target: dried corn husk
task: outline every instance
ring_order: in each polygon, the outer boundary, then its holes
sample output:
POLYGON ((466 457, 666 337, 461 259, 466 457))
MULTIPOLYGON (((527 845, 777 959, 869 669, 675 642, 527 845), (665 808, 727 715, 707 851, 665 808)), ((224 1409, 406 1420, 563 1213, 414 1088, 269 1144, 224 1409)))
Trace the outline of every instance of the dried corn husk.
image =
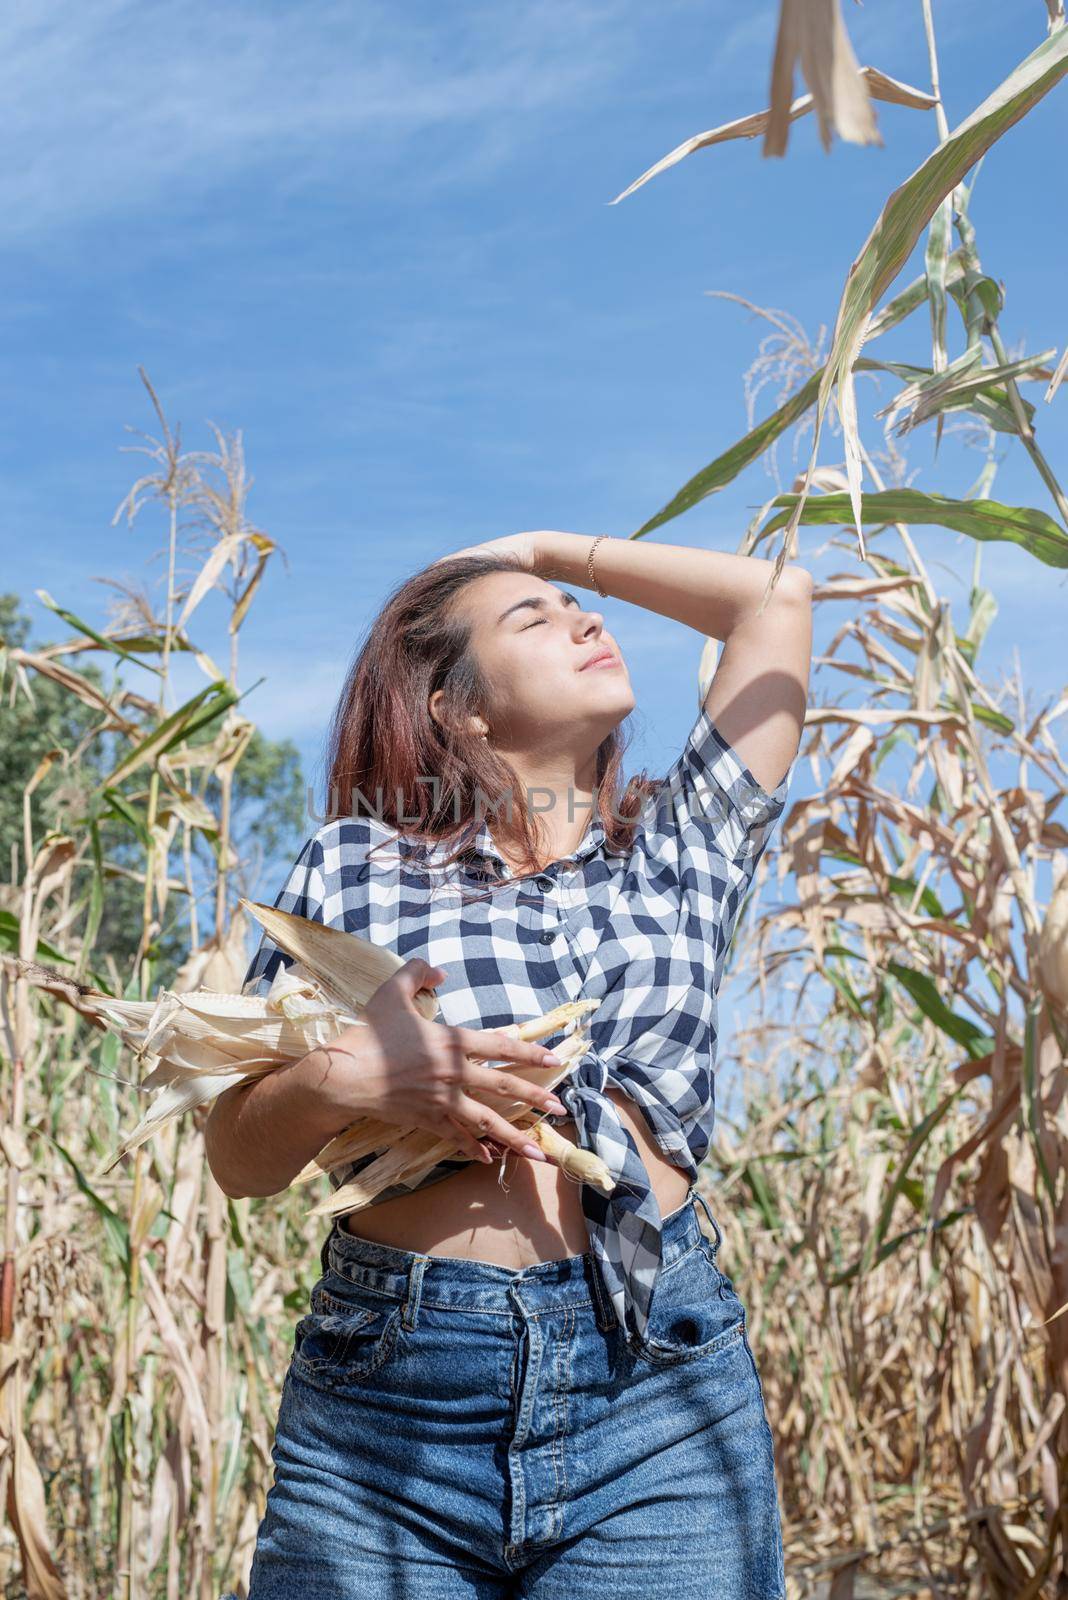
POLYGON ((86 1005, 95 1001, 96 1014, 113 1028, 149 1070, 138 1086, 156 1096, 150 1109, 117 1149, 102 1171, 109 1172, 125 1154, 137 1148, 173 1118, 212 1100, 234 1084, 292 1062, 336 1038, 358 1018, 326 1002, 309 975, 280 971, 267 996, 228 995, 201 989, 182 994, 162 989, 153 1001, 118 1001, 106 995, 81 997, 86 1005))
MULTIPOLYGON (((390 949, 329 925, 242 898, 238 903, 259 921, 270 938, 308 974, 313 977, 326 998, 342 1009, 362 1009, 380 985, 407 963, 390 949)), ((439 1009, 431 991, 421 989, 414 998, 414 1004, 428 1020, 433 1020, 439 1009)))
POLYGON ((1040 931, 1038 942, 1038 961, 1042 986, 1049 1002, 1063 1012, 1068 1012, 1068 857, 1061 859, 1059 876, 1056 878, 1040 931))
MULTIPOLYGON (((456 1139, 448 1135, 440 1137, 424 1129, 407 1130, 398 1138, 397 1129, 365 1119, 333 1140, 293 1182, 303 1182, 381 1148, 384 1154, 314 1207, 310 1215, 334 1216, 365 1208, 386 1188, 401 1183, 413 1188, 438 1162, 454 1157, 461 1151, 456 1139)), ((510 1075, 551 1088, 568 1075, 575 1060, 585 1053, 590 1041, 586 1035, 574 1030, 553 1048, 564 1064, 557 1068, 522 1067, 508 1062, 507 1069, 510 1075)), ((565 1003, 554 1011, 525 1023, 509 1025, 500 1030, 522 1039, 533 1039, 554 1031, 598 1004, 594 1001, 565 1003)), ((592 1163, 590 1181, 609 1193, 614 1184, 603 1160, 589 1152, 584 1152, 592 1163)), ((493 1108, 507 1120, 523 1125, 519 1119, 532 1114, 529 1102, 514 1100, 493 1108)), ((540 1119, 524 1130, 536 1139, 546 1128, 540 1119)), ((575 1147, 556 1136, 557 1141, 573 1153, 575 1147)), ((488 1103, 477 1091, 470 1097, 488 1103)))
MULTIPOLYGON (((163 989, 152 1001, 121 1000, 83 987, 78 1004, 114 1029, 148 1070, 140 1086, 156 1096, 149 1110, 108 1161, 105 1173, 176 1117, 239 1083, 299 1059, 361 1022, 365 1006, 378 987, 405 964, 394 952, 350 933, 272 907, 241 900, 292 962, 278 971, 266 995, 225 994, 206 989, 178 993, 163 989)), ((413 1188, 436 1163, 463 1154, 457 1138, 362 1117, 336 1137, 294 1181, 304 1182, 369 1153, 380 1152, 355 1182, 337 1189, 311 1213, 334 1215, 362 1208, 393 1183, 413 1188)), ((575 1001, 501 1030, 526 1041, 562 1031, 567 1036, 554 1048, 563 1064, 552 1069, 508 1066, 511 1074, 550 1088, 566 1076, 591 1043, 578 1024, 598 1001, 575 1001)), ((532 1115, 529 1102, 476 1093, 471 1095, 512 1122, 532 1115)), ((613 1184, 604 1163, 586 1151, 588 1180, 610 1190, 613 1184)), ((421 990, 413 1000, 428 1021, 438 1018, 439 1005, 431 990, 421 990)), ((568 1170, 575 1174, 574 1146, 560 1140, 567 1148, 568 1170)))

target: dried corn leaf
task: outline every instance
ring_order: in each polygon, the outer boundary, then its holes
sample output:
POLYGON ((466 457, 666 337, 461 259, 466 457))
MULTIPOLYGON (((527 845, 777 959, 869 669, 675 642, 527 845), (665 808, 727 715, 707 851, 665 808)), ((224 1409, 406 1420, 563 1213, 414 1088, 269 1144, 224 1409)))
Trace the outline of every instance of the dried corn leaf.
POLYGON ((1046 403, 1051 402, 1068 372, 1068 346, 1067 344, 1059 359, 1052 377, 1043 397, 1046 403))
MULTIPOLYGON (((771 113, 770 108, 731 121, 687 139, 658 161, 609 203, 617 204, 653 178, 698 150, 739 138, 753 138, 767 129, 771 113)), ((909 108, 930 109, 938 102, 932 95, 890 77, 872 66, 863 66, 857 70, 871 97, 909 108)), ((811 111, 815 103, 814 96, 809 93, 798 97, 788 106, 787 121, 792 122, 811 111)))
POLYGON ((882 145, 866 80, 860 72, 841 13, 840 0, 781 0, 771 79, 771 105, 763 152, 766 157, 786 154, 795 68, 798 63, 812 95, 823 149, 829 151, 834 131, 849 142, 882 145))
POLYGON ((9 1521, 19 1546, 21 1569, 26 1585, 25 1592, 35 1600, 67 1600, 68 1590, 51 1552, 58 1548, 56 1530, 50 1527, 43 1478, 22 1424, 23 1382, 9 1371, 4 1371, 7 1402, 4 1424, 5 1442, 8 1450, 6 1507, 9 1521))

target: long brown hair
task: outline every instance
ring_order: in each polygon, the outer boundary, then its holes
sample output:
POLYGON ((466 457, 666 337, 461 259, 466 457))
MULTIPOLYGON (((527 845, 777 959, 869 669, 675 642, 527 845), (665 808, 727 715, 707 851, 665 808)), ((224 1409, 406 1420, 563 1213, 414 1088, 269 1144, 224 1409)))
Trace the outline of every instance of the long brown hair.
MULTIPOLYGON (((492 572, 525 572, 522 560, 514 554, 465 555, 434 564, 405 580, 385 602, 353 661, 333 715, 328 745, 327 817, 354 815, 361 804, 402 835, 433 845, 446 840, 453 861, 474 837, 485 816, 484 800, 502 803, 520 838, 528 865, 517 876, 539 870, 539 828, 522 795, 514 769, 468 726, 470 717, 486 708, 492 698, 470 647, 471 627, 454 601, 473 580, 492 572), (429 697, 437 689, 445 690, 439 703, 445 726, 437 724, 428 709, 429 697)), ((617 726, 597 747, 595 771, 597 809, 610 851, 631 849, 637 818, 649 793, 659 785, 641 773, 619 794, 623 746, 617 726)))

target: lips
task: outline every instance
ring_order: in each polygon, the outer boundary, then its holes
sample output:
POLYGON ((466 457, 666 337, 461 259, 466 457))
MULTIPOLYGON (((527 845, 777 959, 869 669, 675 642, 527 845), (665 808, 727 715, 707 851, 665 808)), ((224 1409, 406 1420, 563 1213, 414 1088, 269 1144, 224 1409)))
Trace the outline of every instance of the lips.
POLYGON ((617 659, 614 652, 609 647, 602 647, 587 659, 587 660, 579 670, 584 670, 602 661, 610 661, 614 663, 617 659))

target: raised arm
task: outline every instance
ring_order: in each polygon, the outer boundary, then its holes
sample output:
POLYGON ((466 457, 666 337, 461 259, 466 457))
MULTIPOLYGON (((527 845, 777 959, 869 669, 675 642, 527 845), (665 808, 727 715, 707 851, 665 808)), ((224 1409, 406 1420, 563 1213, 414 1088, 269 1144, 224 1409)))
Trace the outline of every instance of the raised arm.
MULTIPOLYGON (((605 537, 598 543, 593 565, 601 588, 609 595, 652 610, 723 642, 722 655, 703 702, 707 712, 757 781, 770 791, 778 784, 797 753, 804 722, 812 644, 811 576, 801 564, 786 564, 763 611, 757 615, 774 563, 763 559, 647 541, 605 537)), ((593 537, 552 530, 533 533, 535 573, 551 582, 589 587, 587 560, 593 537)))

